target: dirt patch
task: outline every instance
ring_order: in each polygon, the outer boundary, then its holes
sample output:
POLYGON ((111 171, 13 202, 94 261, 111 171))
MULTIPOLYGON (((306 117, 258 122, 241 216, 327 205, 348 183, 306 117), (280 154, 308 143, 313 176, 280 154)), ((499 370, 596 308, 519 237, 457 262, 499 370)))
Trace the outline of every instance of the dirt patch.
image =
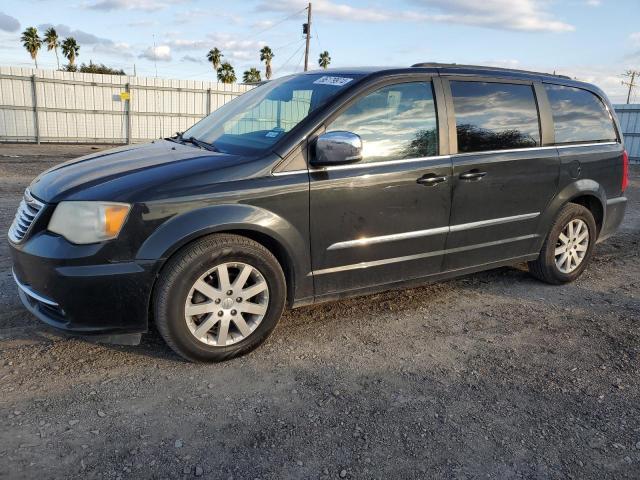
MULTIPOLYGON (((266 345, 244 358, 216 365, 194 365, 183 362, 166 347, 155 332, 145 336, 140 347, 104 346, 57 334, 29 315, 20 305, 12 279, 5 241, 0 245, 0 477, 13 478, 339 478, 639 478, 640 451, 640 168, 633 166, 629 209, 620 232, 597 248, 593 263, 576 283, 561 287, 547 286, 529 277, 524 266, 504 268, 419 288, 298 309, 287 313, 266 345)), ((61 161, 92 150, 88 147, 0 146, 0 231, 6 232, 24 188, 37 173, 61 161)))

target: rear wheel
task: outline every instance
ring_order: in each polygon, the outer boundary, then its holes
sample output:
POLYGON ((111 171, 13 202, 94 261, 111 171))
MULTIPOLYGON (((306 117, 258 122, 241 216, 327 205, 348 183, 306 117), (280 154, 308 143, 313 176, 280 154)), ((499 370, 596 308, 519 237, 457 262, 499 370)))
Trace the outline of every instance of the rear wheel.
POLYGON ((539 256, 535 261, 529 262, 529 271, 535 277, 550 284, 560 284, 573 281, 581 275, 591 258, 596 238, 597 229, 593 215, 588 209, 580 205, 571 203, 564 206, 559 213, 544 243, 539 256))
POLYGON ((154 310, 157 327, 162 336, 171 348, 186 359, 193 361, 220 361, 246 353, 260 345, 274 329, 284 309, 286 292, 284 275, 278 262, 268 250, 256 242, 237 235, 222 234, 210 236, 195 242, 176 254, 162 271, 154 299, 154 310))

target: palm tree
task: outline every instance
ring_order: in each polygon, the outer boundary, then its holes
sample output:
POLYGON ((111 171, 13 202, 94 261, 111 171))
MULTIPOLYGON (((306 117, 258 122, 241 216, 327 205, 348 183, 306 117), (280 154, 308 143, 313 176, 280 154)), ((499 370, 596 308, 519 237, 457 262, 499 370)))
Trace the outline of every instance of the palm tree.
POLYGON ((230 63, 225 62, 220 65, 217 71, 217 76, 218 80, 222 83, 228 84, 233 83, 237 80, 236 75, 234 69, 230 63))
POLYGON ((268 81, 272 75, 271 62, 274 56, 274 54, 269 46, 264 46, 260 51, 260 61, 264 61, 266 67, 265 71, 265 75, 268 81))
POLYGON ((331 62, 331 58, 328 51, 325 50, 324 52, 320 53, 318 61, 319 66, 323 68, 323 69, 327 69, 329 65, 331 62))
POLYGON ((65 57, 68 59, 70 68, 75 66, 75 60, 78 55, 79 57, 79 51, 80 47, 76 41, 73 37, 67 37, 62 43, 62 51, 65 57))
POLYGON ((22 34, 21 39, 23 45, 28 52, 35 63, 35 67, 38 68, 37 61, 37 56, 38 52, 42 45, 42 41, 38 34, 36 27, 27 27, 22 34))
POLYGON ((243 74, 243 82, 246 83, 257 83, 261 81, 261 75, 259 70, 253 67, 248 70, 246 70, 243 74))
POLYGON ((207 60, 212 63, 212 64, 214 71, 218 70, 221 64, 221 60, 224 55, 217 47, 212 49, 207 53, 207 60))
POLYGON ((44 40, 47 46, 48 51, 54 50, 56 57, 57 64, 57 68, 60 69, 58 53, 57 49, 60 45, 59 37, 56 31, 52 26, 45 31, 44 40))

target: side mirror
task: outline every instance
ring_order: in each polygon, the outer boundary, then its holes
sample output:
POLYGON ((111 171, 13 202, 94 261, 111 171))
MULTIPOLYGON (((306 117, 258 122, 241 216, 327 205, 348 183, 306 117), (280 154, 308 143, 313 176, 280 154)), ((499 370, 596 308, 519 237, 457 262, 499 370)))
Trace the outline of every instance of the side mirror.
POLYGON ((315 145, 315 157, 311 163, 315 166, 336 165, 353 163, 362 160, 362 141, 359 135, 351 132, 343 131, 334 131, 320 135, 317 139, 315 145))

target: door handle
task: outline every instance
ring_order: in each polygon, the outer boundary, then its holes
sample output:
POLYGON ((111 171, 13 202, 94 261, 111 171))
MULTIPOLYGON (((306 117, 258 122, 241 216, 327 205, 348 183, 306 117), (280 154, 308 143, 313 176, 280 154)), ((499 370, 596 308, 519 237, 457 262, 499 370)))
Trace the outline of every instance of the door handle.
POLYGON ((486 174, 486 172, 482 172, 477 169, 473 169, 471 170, 463 173, 459 175, 459 178, 463 180, 479 180, 483 178, 486 174))
POLYGON ((435 176, 437 175, 430 173, 432 174, 427 174, 417 179, 417 183, 422 185, 429 186, 433 186, 439 183, 443 182, 447 180, 447 176, 435 176))

